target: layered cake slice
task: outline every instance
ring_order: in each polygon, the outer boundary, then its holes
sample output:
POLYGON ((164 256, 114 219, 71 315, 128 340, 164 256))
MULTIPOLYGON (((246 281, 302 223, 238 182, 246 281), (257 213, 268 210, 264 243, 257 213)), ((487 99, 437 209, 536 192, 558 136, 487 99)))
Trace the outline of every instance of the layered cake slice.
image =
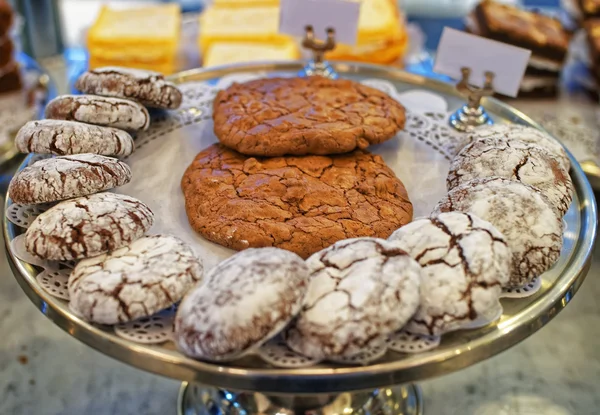
POLYGON ((14 60, 14 46, 10 35, 10 31, 14 18, 13 11, 9 3, 5 0, 0 0, 0 94, 21 90, 22 86, 21 76, 19 66, 14 60))
POLYGON ((557 94, 560 77, 560 73, 565 61, 570 38, 569 34, 557 19, 508 5, 498 3, 488 0, 484 0, 472 11, 467 20, 467 30, 473 34, 516 46, 531 50, 532 53, 526 73, 520 88, 519 96, 551 96, 557 94))

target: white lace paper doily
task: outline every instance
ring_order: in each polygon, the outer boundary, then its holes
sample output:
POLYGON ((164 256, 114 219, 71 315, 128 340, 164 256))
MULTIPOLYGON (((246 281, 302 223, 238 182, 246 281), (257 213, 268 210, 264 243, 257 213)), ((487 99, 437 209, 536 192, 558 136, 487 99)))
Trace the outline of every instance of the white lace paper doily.
MULTIPOLYGON (((169 220, 157 220, 153 230, 157 233, 174 234, 191 245, 208 269, 231 255, 232 251, 203 239, 192 230, 188 223, 180 188, 180 177, 198 152, 217 141, 213 133, 212 114, 212 102, 217 90, 232 83, 263 77, 263 74, 243 74, 222 78, 214 88, 198 81, 180 86, 185 98, 182 107, 176 111, 155 114, 151 128, 147 131, 139 134, 136 140, 136 151, 127 159, 134 177, 142 177, 118 189, 118 192, 139 198, 149 205, 157 218, 169 218, 169 220), (169 165, 170 169, 155 169, 155 165, 169 165)), ((391 83, 380 80, 366 80, 365 83, 388 93, 408 108, 406 128, 390 141, 371 147, 371 151, 382 156, 386 162, 403 181, 412 199, 415 217, 428 216, 435 205, 446 193, 445 181, 439 179, 446 176, 450 160, 465 143, 465 136, 455 132, 447 126, 448 110, 445 99, 428 91, 414 90, 398 94, 391 83)), ((172 341, 173 323, 176 309, 172 308, 147 318, 114 326, 116 335, 137 343, 156 344, 172 341)), ((379 359, 389 350, 405 353, 423 352, 439 346, 440 338, 400 332, 395 334, 382 346, 367 350, 351 358, 335 359, 336 364, 366 364, 379 359)), ((45 269, 38 276, 38 281, 52 295, 68 301, 67 280, 73 264, 61 264, 39 261, 26 253, 21 235, 10 244, 17 257, 45 269)), ((248 353, 260 356, 265 362, 278 367, 304 367, 320 363, 292 352, 279 337, 248 353)), ((26 206, 13 204, 8 208, 7 217, 19 226, 26 227, 49 206, 26 206)), ((534 288, 525 287, 519 295, 530 295, 534 288)), ((517 294, 504 292, 504 296, 512 297, 517 294)), ((48 156, 33 157, 31 162, 48 156)))

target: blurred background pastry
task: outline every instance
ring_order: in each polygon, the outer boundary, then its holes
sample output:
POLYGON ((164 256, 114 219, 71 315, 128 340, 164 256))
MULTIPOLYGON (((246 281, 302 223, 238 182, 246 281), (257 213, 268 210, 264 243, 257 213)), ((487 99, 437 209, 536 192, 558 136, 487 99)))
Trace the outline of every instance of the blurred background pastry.
POLYGON ((5 93, 17 91, 22 88, 22 83, 19 65, 14 58, 14 45, 10 35, 11 28, 14 20, 14 13, 10 4, 5 0, 0 0, 0 93, 5 93))

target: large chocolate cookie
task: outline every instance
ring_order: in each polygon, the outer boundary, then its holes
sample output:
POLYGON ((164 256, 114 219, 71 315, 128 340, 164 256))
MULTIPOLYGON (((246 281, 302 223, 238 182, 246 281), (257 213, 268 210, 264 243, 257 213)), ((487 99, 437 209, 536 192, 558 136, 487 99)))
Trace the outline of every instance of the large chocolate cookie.
POLYGON ((37 204, 58 201, 91 194, 114 188, 128 183, 131 179, 131 171, 127 164, 113 158, 92 154, 79 154, 40 160, 28 167, 18 172, 12 179, 9 186, 9 194, 13 202, 24 204, 37 204))
POLYGON ((138 200, 128 196, 111 193, 101 193, 65 201, 60 203, 38 216, 27 230, 25 236, 25 242, 27 251, 39 258, 50 260, 71 260, 91 257, 120 248, 143 236, 153 224, 153 213, 145 204, 138 200))
POLYGON ((50 119, 74 121, 135 131, 148 129, 150 121, 150 116, 146 108, 142 105, 134 101, 130 100, 92 95, 64 95, 56 98, 49 102, 45 110, 45 116, 50 119))
POLYGON ((447 180, 448 190, 452 189, 471 180, 495 176, 518 181, 533 186, 546 196, 560 215, 564 215, 569 208, 573 197, 573 185, 568 173, 555 158, 551 156, 541 147, 514 139, 509 141, 496 138, 492 136, 472 142, 457 155, 452 162, 447 180))
POLYGON ((395 230, 412 219, 412 207, 403 184, 384 163, 381 157, 359 150, 346 155, 263 158, 246 157, 217 144, 202 151, 188 168, 181 181, 188 218, 192 227, 210 241, 238 250, 253 247, 274 246, 292 251, 305 258, 339 240, 362 236, 386 238, 395 230))
POLYGON ((511 275, 507 287, 521 287, 550 268, 559 258, 562 245, 563 222, 556 214, 547 198, 534 188, 516 181, 500 178, 488 178, 470 181, 451 190, 434 210, 434 215, 444 212, 455 211, 469 212, 490 223, 503 234, 512 253, 511 275))
POLYGON ((164 235, 155 235, 138 239, 129 245, 107 254, 97 256, 79 262, 69 277, 68 284, 70 300, 69 307, 78 315, 90 321, 102 324, 114 324, 126 322, 150 316, 176 303, 202 278, 203 268, 202 264, 189 247, 176 237, 164 235))
POLYGON ((372 238, 356 238, 338 242, 332 246, 311 256, 306 262, 310 272, 310 284, 299 315, 290 326, 285 335, 287 343, 292 349, 306 356, 317 359, 348 357, 356 355, 371 347, 381 346, 390 335, 403 327, 415 313, 419 304, 419 288, 422 276, 421 266, 394 242, 372 238))
POLYGON ((402 105, 381 91, 350 80, 333 80, 315 76, 304 78, 275 78, 261 79, 241 84, 234 84, 225 90, 220 91, 215 98, 213 116, 215 133, 223 144, 246 155, 265 156, 297 155, 315 154, 320 155, 344 153, 388 140, 405 126, 405 111, 402 105))
POLYGON ((290 252, 273 248, 248 249, 233 256, 217 265, 207 274, 205 283, 194 288, 184 299, 179 307, 175 324, 175 338, 178 346, 185 354, 195 358, 218 361, 234 359, 265 342, 278 333, 294 318, 301 308, 302 301, 308 286, 308 270, 301 258, 290 252))
POLYGON ((397 230, 389 239, 416 259, 423 268, 423 274, 420 293, 420 307, 406 327, 408 332, 429 335, 438 335, 461 328, 479 319, 489 320, 500 307, 499 298, 502 286, 509 281, 511 258, 511 252, 502 234, 489 223, 473 215, 459 212, 440 213, 437 217, 417 220, 397 230))
POLYGON ((27 122, 19 131, 15 139, 15 145, 20 152, 25 153, 68 155, 89 153, 107 156, 128 156, 133 152, 134 144, 132 137, 129 133, 115 128, 99 126, 70 121, 54 120, 41 120, 27 122))
POLYGON ((155 72, 119 67, 104 67, 86 72, 80 76, 74 85, 79 91, 90 94, 136 100, 149 107, 168 109, 177 109, 182 103, 182 93, 173 83, 165 81, 164 76, 155 72))

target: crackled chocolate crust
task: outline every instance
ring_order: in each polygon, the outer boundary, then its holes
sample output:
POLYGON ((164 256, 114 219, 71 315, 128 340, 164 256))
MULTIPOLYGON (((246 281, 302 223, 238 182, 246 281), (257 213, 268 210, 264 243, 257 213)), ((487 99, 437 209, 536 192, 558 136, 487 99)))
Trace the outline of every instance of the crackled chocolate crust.
POLYGON ((181 184, 185 199, 187 216, 193 229, 211 241, 238 250, 254 247, 274 246, 292 251, 304 258, 343 239, 361 236, 388 237, 392 232, 412 219, 412 205, 402 183, 378 156, 360 150, 346 155, 262 158, 247 157, 216 144, 199 153, 184 175, 181 184))
POLYGON ((550 268, 558 260, 562 246, 563 223, 546 197, 534 188, 516 181, 500 178, 475 179, 453 189, 440 202, 433 212, 434 216, 442 212, 460 211, 471 213, 490 223, 503 234, 512 253, 511 275, 507 287, 521 287, 550 268))
POLYGON ((117 128, 134 131, 142 130, 146 130, 150 123, 150 115, 144 106, 134 101, 116 98, 104 97, 92 95, 64 95, 51 100, 46 107, 45 112, 46 118, 60 120, 77 121, 85 123, 117 128))
POLYGON ((20 152, 27 153, 66 155, 89 153, 107 156, 128 156, 133 152, 134 144, 132 137, 126 132, 115 128, 97 126, 76 122, 56 120, 42 120, 27 122, 19 131, 15 139, 15 145, 20 152))
POLYGON ((509 281, 511 261, 511 252, 503 235, 489 223, 473 215, 460 212, 448 212, 432 218, 417 220, 399 229, 389 238, 416 259, 423 268, 423 276, 421 284, 419 308, 405 329, 410 332, 428 335, 439 335, 462 328, 476 320, 490 318, 500 306, 499 299, 501 287, 509 281))
POLYGON ((25 236, 25 243, 27 251, 33 255, 46 260, 59 260, 66 261, 91 257, 120 248, 143 236, 153 224, 153 213, 144 203, 132 197, 111 193, 101 193, 62 202, 37 217, 27 230, 25 236))
POLYGON ((568 173, 560 164, 557 159, 552 156, 543 148, 530 143, 525 143, 515 139, 510 141, 492 136, 475 141, 465 147, 452 161, 447 179, 447 186, 449 190, 474 179, 478 179, 495 176, 518 181, 533 186, 546 196, 561 217, 565 214, 571 205, 573 194, 573 185, 568 173))
POLYGON ((563 62, 566 57, 570 39, 569 34, 558 20, 551 17, 524 10, 514 6, 499 3, 489 0, 484 0, 476 7, 472 15, 476 21, 480 36, 532 50, 532 55, 544 57, 553 60, 563 62))
POLYGON ((304 78, 272 78, 256 80, 241 84, 235 84, 217 94, 213 106, 214 131, 221 143, 243 154, 257 156, 303 155, 310 154, 320 155, 344 153, 388 140, 405 126, 405 111, 402 105, 381 91, 350 80, 334 80, 315 76, 304 78))
POLYGON ((84 93, 119 98, 132 99, 140 102, 146 106, 165 109, 177 109, 181 104, 183 98, 181 92, 173 83, 165 81, 164 76, 155 72, 117 67, 105 67, 86 72, 80 76, 74 85, 78 90, 84 93))
POLYGON ((138 239, 129 245, 107 254, 101 255, 79 262, 69 277, 68 286, 70 300, 69 307, 78 315, 89 321, 101 324, 118 324, 150 316, 175 304, 202 278, 203 268, 201 262, 189 247, 176 237, 163 235, 155 235, 138 239))
POLYGON ((410 319, 419 305, 419 288, 422 275, 421 267, 397 243, 375 238, 357 238, 338 242, 332 246, 311 256, 306 262, 310 272, 310 284, 300 313, 284 334, 288 346, 297 352, 315 359, 337 358, 354 356, 368 348, 382 345, 389 335, 401 329, 410 319))
POLYGON ((13 202, 24 204, 35 204, 53 202, 96 193, 126 184, 131 180, 131 171, 126 164, 116 159, 92 154, 81 154, 45 159, 41 160, 17 173, 10 182, 9 189, 9 194, 13 202))
POLYGON ((175 340, 180 350, 187 355, 195 358, 216 361, 222 361, 235 359, 245 352, 258 346, 278 334, 298 313, 308 286, 308 270, 301 258, 290 252, 273 248, 250 249, 237 254, 222 262, 208 272, 204 284, 198 286, 187 295, 179 306, 175 322, 175 340))

